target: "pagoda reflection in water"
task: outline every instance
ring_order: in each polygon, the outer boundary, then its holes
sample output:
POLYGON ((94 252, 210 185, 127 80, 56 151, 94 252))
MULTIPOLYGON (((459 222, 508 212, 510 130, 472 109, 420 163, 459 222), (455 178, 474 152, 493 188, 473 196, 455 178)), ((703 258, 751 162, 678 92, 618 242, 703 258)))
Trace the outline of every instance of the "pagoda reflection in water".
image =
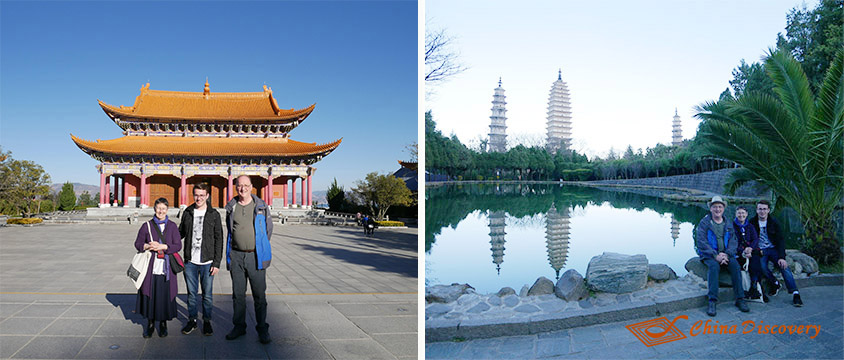
POLYGON ((502 210, 497 211, 490 211, 488 216, 489 222, 490 234, 489 232, 493 262, 496 266, 497 273, 500 274, 500 267, 503 262, 504 251, 505 249, 504 245, 506 241, 505 238, 506 212, 502 210))
POLYGON ((671 216, 671 236, 673 240, 673 246, 677 247, 676 246, 676 242, 679 236, 680 227, 680 223, 675 217, 673 213, 671 216))
POLYGON ((548 257, 551 266, 555 271, 556 279, 559 279, 560 274, 560 270, 564 268, 568 255, 570 235, 570 209, 566 207, 558 210, 553 202, 551 207, 546 214, 546 245, 548 257))

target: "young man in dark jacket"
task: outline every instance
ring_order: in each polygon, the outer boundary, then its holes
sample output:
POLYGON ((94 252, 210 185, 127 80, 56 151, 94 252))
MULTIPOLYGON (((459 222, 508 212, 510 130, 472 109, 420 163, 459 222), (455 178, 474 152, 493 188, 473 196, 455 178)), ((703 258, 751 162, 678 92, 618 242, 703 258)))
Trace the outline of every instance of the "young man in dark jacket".
POLYGON ((708 268, 707 280, 708 284, 708 302, 707 315, 716 316, 716 304, 718 300, 719 282, 719 274, 721 267, 725 267, 730 271, 736 306, 743 312, 748 312, 749 308, 745 302, 740 273, 740 269, 736 258, 738 245, 738 240, 734 233, 731 222, 724 217, 726 204, 720 196, 714 196, 709 203, 710 212, 699 223, 695 231, 695 246, 701 260, 708 268))
POLYGON ((219 213, 207 204, 209 193, 209 185, 205 183, 199 183, 194 186, 193 192, 195 203, 189 206, 184 210, 179 228, 180 233, 183 239, 185 269, 184 273, 188 295, 188 310, 189 320, 182 330, 182 334, 188 334, 197 328, 197 310, 198 280, 201 285, 202 291, 203 323, 203 334, 209 336, 213 334, 211 323, 213 304, 212 294, 213 278, 219 270, 222 258, 223 246, 222 222, 219 213))
POLYGON ((769 268, 768 263, 773 262, 784 278, 788 292, 793 294, 793 305, 799 307, 803 305, 796 283, 785 259, 785 243, 782 231, 778 223, 774 218, 770 216, 770 203, 766 200, 760 200, 756 206, 756 211, 757 215, 749 220, 756 230, 759 236, 759 246, 762 253, 761 262, 762 272, 771 284, 768 295, 772 297, 776 295, 781 286, 772 273, 769 268))

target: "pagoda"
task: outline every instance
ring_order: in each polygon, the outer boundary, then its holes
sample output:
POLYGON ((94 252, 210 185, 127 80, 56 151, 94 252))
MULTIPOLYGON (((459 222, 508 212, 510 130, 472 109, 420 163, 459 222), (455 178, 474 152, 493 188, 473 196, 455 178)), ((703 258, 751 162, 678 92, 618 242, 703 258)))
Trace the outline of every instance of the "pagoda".
POLYGON ((553 83, 550 91, 547 112, 547 140, 546 145, 549 152, 553 154, 560 150, 569 150, 572 140, 572 121, 570 95, 567 85, 561 78, 561 68, 558 72, 558 79, 553 83))
POLYGON ((241 175, 250 176, 254 194, 260 197, 269 205, 307 208, 312 206, 312 179, 316 169, 313 165, 338 147, 342 139, 326 144, 299 142, 289 138, 289 133, 306 119, 314 109, 315 104, 302 109, 281 109, 266 84, 261 92, 245 92, 237 93, 211 92, 207 80, 203 92, 190 92, 151 90, 148 83, 142 87, 132 106, 113 106, 98 100, 100 106, 113 122, 122 129, 125 136, 110 140, 83 140, 71 134, 71 138, 80 149, 101 163, 97 165, 100 176, 100 208, 116 203, 129 207, 149 207, 156 198, 166 198, 172 206, 184 207, 193 202, 193 186, 203 181, 211 186, 209 202, 214 207, 221 207, 235 195, 234 180, 241 175), (296 196, 297 180, 301 189, 299 203, 296 196))
POLYGON ((677 112, 677 110, 675 107, 675 114, 673 118, 672 127, 672 146, 680 146, 682 143, 682 138, 681 121, 680 117, 677 112))
POLYGON ((488 144, 489 152, 505 152, 507 143, 506 140, 507 135, 506 134, 506 97, 504 94, 505 91, 502 87, 501 77, 499 80, 498 87, 494 89, 494 93, 493 97, 490 120, 491 121, 489 126, 490 130, 488 144))

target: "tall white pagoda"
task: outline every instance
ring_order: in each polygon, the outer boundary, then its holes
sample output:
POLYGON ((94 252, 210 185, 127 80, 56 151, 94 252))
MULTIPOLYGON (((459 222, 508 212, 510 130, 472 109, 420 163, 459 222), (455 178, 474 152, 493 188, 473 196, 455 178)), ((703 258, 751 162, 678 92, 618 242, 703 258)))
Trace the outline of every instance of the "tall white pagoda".
POLYGON ((672 133, 672 146, 679 146, 682 142, 682 136, 681 123, 680 118, 677 112, 677 110, 675 107, 675 114, 673 118, 672 133))
POLYGON ((572 139, 571 133, 572 123, 570 95, 567 85, 561 78, 561 69, 558 73, 558 78, 552 85, 550 92, 547 113, 547 142, 546 144, 548 152, 555 153, 560 150, 569 150, 572 139))
POLYGON ((507 143, 506 140, 506 104, 504 92, 505 91, 502 87, 501 77, 499 79, 498 87, 494 91, 493 101, 492 102, 493 106, 491 109, 492 113, 490 117, 491 122, 489 127, 490 127, 488 146, 489 152, 505 152, 507 143))

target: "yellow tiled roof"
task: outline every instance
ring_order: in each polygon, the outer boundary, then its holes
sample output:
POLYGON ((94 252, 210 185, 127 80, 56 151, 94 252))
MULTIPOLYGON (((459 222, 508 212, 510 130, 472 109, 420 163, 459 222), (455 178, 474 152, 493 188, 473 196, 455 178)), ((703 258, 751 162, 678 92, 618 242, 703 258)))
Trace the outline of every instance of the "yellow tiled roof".
POLYGON ((247 92, 237 93, 211 92, 206 81, 205 92, 189 92, 150 90, 148 83, 140 89, 140 93, 133 106, 114 106, 98 100, 100 105, 106 113, 113 117, 128 117, 179 120, 230 121, 234 122, 251 120, 255 121, 302 120, 313 111, 315 104, 303 109, 280 109, 269 87, 264 86, 264 92, 247 92))
POLYGON ((78 147, 87 153, 96 152, 114 155, 135 156, 142 155, 165 156, 190 156, 209 157, 232 156, 255 157, 275 157, 317 155, 330 153, 341 143, 342 138, 328 144, 305 143, 283 138, 227 138, 203 137, 126 136, 111 140, 103 140, 91 141, 78 138, 71 134, 72 139, 78 147))

